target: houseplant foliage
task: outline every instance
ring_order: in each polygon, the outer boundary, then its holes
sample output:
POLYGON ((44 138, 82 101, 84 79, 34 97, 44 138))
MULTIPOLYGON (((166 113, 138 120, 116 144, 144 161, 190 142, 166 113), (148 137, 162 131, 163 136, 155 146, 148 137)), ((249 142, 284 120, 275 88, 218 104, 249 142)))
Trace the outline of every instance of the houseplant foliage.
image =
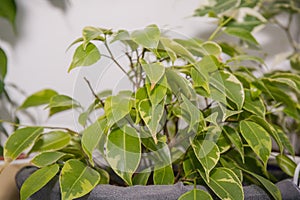
MULTIPOLYGON (((50 89, 41 90, 28 97, 19 108, 24 109, 35 106, 46 106, 51 116, 67 110, 74 109, 80 113, 78 121, 84 129, 80 132, 60 127, 19 126, 6 143, 4 152, 6 161, 11 162, 22 152, 35 155, 32 163, 40 168, 25 181, 21 189, 21 199, 26 199, 40 189, 58 174, 62 199, 75 199, 88 193, 98 184, 115 183, 110 175, 115 174, 121 178, 121 185, 172 184, 179 181, 189 184, 205 185, 217 196, 222 199, 244 199, 242 184, 257 184, 263 188, 275 199, 281 199, 280 192, 274 184, 276 178, 268 172, 267 167, 271 152, 273 139, 280 149, 277 161, 282 170, 289 175, 293 174, 295 164, 286 154, 295 155, 285 132, 286 128, 273 117, 283 113, 299 121, 299 116, 292 116, 288 109, 299 109, 298 101, 290 97, 286 103, 286 98, 280 98, 282 93, 287 94, 287 90, 298 97, 300 85, 300 77, 290 72, 280 72, 259 77, 254 76, 251 68, 243 65, 243 61, 252 61, 257 65, 264 65, 263 60, 236 50, 228 44, 214 41, 216 36, 224 29, 228 22, 220 24, 210 38, 204 41, 197 39, 177 39, 168 37, 155 25, 150 25, 143 29, 130 32, 125 30, 115 30, 93 27, 85 27, 80 38, 71 45, 78 45, 68 71, 75 70, 79 67, 90 66, 104 59, 110 59, 128 78, 132 85, 132 90, 115 93, 107 91, 97 93, 87 81, 94 99, 88 108, 84 108, 74 99, 50 89), (118 60, 112 48, 117 45, 123 45, 127 62, 118 60), (95 151, 101 154, 105 164, 97 165, 92 157, 95 151), (275 109, 278 105, 283 106, 281 110, 275 109), (91 115, 98 117, 93 121, 91 115), (100 52, 98 45, 102 47, 100 52)), ((195 189, 183 195, 180 199, 192 199, 199 196, 211 200, 211 195, 206 192, 195 189)), ((240 33, 239 38, 250 45, 259 46, 249 30, 240 33)), ((240 2, 229 7, 224 6, 218 13, 234 8, 241 9, 240 2)))

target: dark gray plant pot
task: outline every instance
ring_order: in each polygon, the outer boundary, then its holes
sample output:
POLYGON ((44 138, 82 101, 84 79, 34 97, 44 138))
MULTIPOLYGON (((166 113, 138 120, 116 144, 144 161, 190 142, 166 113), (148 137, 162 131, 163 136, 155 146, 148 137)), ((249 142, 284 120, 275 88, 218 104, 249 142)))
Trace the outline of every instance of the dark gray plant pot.
MULTIPOLYGON (((122 187, 110 185, 99 185, 93 189, 91 193, 85 196, 78 199, 79 200, 134 200, 138 199, 147 200, 175 200, 179 198, 182 194, 194 188, 191 186, 185 186, 180 182, 173 185, 160 185, 142 186, 122 187)), ((58 178, 51 181, 39 191, 33 195, 29 200, 59 200, 60 196, 58 178)), ((300 200, 300 190, 290 179, 286 179, 281 181, 276 184, 280 190, 283 198, 283 200, 300 200)), ((270 198, 266 192, 259 187, 255 185, 249 186, 244 186, 244 194, 246 200, 270 200, 270 198)), ((17 187, 20 188, 23 183, 30 174, 34 172, 38 168, 32 167, 26 167, 21 169, 16 176, 17 187)), ((197 186, 198 188, 203 190, 208 191, 205 187, 201 186, 197 186)), ((215 195, 213 199, 218 199, 215 195)))

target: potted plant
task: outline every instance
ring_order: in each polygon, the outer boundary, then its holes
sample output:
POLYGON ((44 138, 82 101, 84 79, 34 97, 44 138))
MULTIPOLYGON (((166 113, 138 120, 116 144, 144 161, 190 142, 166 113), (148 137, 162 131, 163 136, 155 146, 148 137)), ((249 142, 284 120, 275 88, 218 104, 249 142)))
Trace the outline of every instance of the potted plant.
MULTIPOLYGON (((281 199, 280 189, 275 186, 276 178, 268 170, 268 162, 271 156, 272 140, 278 145, 280 151, 275 160, 285 173, 292 176, 296 165, 286 154, 294 154, 284 129, 273 117, 273 105, 282 104, 282 99, 277 98, 281 93, 270 92, 270 87, 287 76, 291 84, 296 86, 291 91, 299 92, 299 76, 289 72, 259 77, 254 76, 250 68, 235 64, 237 61, 254 60, 259 65, 264 63, 262 59, 237 51, 224 43, 212 41, 214 37, 230 20, 226 17, 207 42, 196 39, 177 39, 168 37, 155 25, 150 25, 143 29, 130 32, 125 30, 115 30, 93 27, 85 27, 81 38, 77 39, 72 45, 77 45, 69 71, 78 67, 93 65, 101 59, 108 58, 127 76, 132 85, 132 90, 121 90, 114 94, 110 92, 96 92, 88 80, 86 81, 94 97, 92 103, 87 109, 83 109, 79 102, 70 97, 49 89, 43 90, 29 96, 20 107, 24 109, 34 106, 46 105, 51 116, 63 111, 74 109, 79 111, 84 110, 79 116, 78 121, 83 127, 82 132, 60 127, 23 126, 18 124, 18 128, 7 140, 4 151, 6 161, 11 162, 23 151, 36 155, 31 162, 39 168, 26 179, 21 188, 21 199, 27 199, 49 183, 59 189, 61 199, 75 199, 90 193, 94 188, 105 189, 101 184, 116 184, 121 186, 144 185, 150 184, 161 185, 158 190, 169 184, 180 182, 195 185, 195 188, 182 195, 180 199, 193 199, 197 197, 211 199, 211 195, 223 199, 244 199, 248 188, 242 186, 253 183, 262 187, 271 198, 281 199), (126 61, 118 61, 111 47, 118 43, 124 45, 126 61), (204 185, 206 190, 197 189, 196 185, 204 185), (96 152, 101 161, 93 158, 96 152), (96 45, 103 47, 99 50, 96 45)), ((258 44, 249 32, 241 32, 242 38, 254 46, 258 44)), ((111 191, 120 190, 112 185, 111 191)), ((243 6, 239 4, 235 4, 237 9, 243 6)), ((286 88, 279 87, 281 92, 286 88)), ((284 113, 280 109, 277 114, 284 113)))

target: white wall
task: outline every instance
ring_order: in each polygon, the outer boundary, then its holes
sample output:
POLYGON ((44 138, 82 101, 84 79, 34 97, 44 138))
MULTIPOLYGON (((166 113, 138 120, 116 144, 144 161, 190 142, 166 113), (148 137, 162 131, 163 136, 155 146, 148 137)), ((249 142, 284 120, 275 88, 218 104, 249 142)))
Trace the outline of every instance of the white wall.
MULTIPOLYGON (((116 29, 125 28, 130 30, 141 28, 153 23, 162 27, 166 27, 176 31, 180 34, 188 36, 195 36, 208 27, 208 23, 201 26, 198 19, 191 17, 195 8, 205 1, 201 0, 154 0, 150 1, 132 0, 74 0, 70 1, 64 0, 52 0, 54 5, 50 3, 50 0, 33 0, 27 1, 21 0, 17 0, 18 11, 17 14, 17 35, 14 36, 12 30, 7 30, 6 37, 2 38, 1 44, 7 52, 9 57, 9 69, 7 77, 7 82, 13 82, 24 90, 28 95, 44 88, 52 88, 63 94, 73 95, 85 105, 91 102, 92 97, 82 77, 87 76, 98 91, 104 88, 114 87, 114 82, 118 81, 121 75, 120 71, 116 70, 104 71, 108 64, 107 62, 104 67, 97 63, 97 70, 91 68, 77 69, 68 74, 67 70, 72 58, 74 48, 66 52, 67 47, 77 38, 81 36, 81 31, 83 27, 89 25, 116 29), (100 80, 100 76, 103 71, 107 74, 109 78, 100 80), (56 8, 56 4, 64 5, 56 8)), ((48 124, 59 125, 65 125, 73 127, 75 123, 71 112, 67 112, 47 121, 48 124)), ((40 109, 36 115, 38 115, 39 123, 44 123, 46 118, 45 114, 40 109)), ((18 101, 22 102, 25 97, 21 96, 18 101)))

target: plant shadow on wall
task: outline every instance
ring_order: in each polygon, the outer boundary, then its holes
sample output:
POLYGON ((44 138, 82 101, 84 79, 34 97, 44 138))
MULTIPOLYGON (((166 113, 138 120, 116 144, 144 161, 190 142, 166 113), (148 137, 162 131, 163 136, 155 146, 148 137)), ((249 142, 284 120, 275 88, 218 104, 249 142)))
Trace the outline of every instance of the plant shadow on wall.
POLYGON ((259 48, 259 44, 251 33, 253 28, 270 22, 277 13, 268 16, 263 14, 264 9, 274 6, 281 12, 299 13, 299 9, 292 2, 286 2, 282 8, 275 1, 265 4, 259 1, 217 1, 217 5, 203 7, 196 11, 197 15, 210 15, 219 19, 219 25, 208 40, 192 39, 179 39, 167 37, 156 25, 149 25, 145 29, 129 32, 125 30, 115 30, 93 27, 85 27, 81 38, 77 39, 72 45, 78 45, 68 72, 82 66, 90 66, 102 59, 108 58, 127 76, 133 87, 132 91, 121 91, 117 94, 107 91, 97 93, 87 79, 86 80, 95 98, 86 110, 73 98, 48 89, 34 93, 25 100, 19 109, 26 109, 30 107, 46 105, 51 116, 67 110, 73 109, 81 113, 78 119, 83 128, 81 132, 59 127, 16 126, 20 127, 9 137, 5 145, 5 161, 10 162, 25 150, 36 156, 31 161, 39 168, 23 184, 21 190, 21 199, 27 199, 59 174, 61 199, 72 199, 84 196, 99 184, 116 184, 111 178, 113 173, 122 179, 118 184, 124 186, 153 184, 164 185, 182 182, 186 184, 206 186, 211 193, 196 188, 180 197, 182 199, 191 199, 195 196, 210 199, 212 193, 221 199, 244 199, 243 185, 255 184, 261 187, 274 199, 281 199, 280 190, 273 184, 279 180, 267 170, 271 154, 273 140, 280 150, 276 158, 277 165, 288 175, 292 177, 296 166, 292 158, 295 154, 287 135, 288 127, 280 121, 287 118, 299 125, 299 111, 300 77, 296 72, 299 68, 299 59, 293 59, 300 49, 296 48, 291 57, 293 71, 279 71, 263 74, 258 77, 253 74, 265 65, 264 59, 247 54, 243 49, 245 43, 248 47, 259 48), (237 37, 242 41, 237 46, 216 39, 222 33, 237 37), (113 49, 114 45, 123 45, 127 63, 119 62, 113 49), (96 150, 104 161, 99 165, 94 161, 93 154, 96 150), (237 20, 237 13, 248 9, 247 14, 237 20), (105 49, 100 51, 96 45, 101 45, 105 49), (91 120, 93 115, 97 115, 97 120, 91 120))

